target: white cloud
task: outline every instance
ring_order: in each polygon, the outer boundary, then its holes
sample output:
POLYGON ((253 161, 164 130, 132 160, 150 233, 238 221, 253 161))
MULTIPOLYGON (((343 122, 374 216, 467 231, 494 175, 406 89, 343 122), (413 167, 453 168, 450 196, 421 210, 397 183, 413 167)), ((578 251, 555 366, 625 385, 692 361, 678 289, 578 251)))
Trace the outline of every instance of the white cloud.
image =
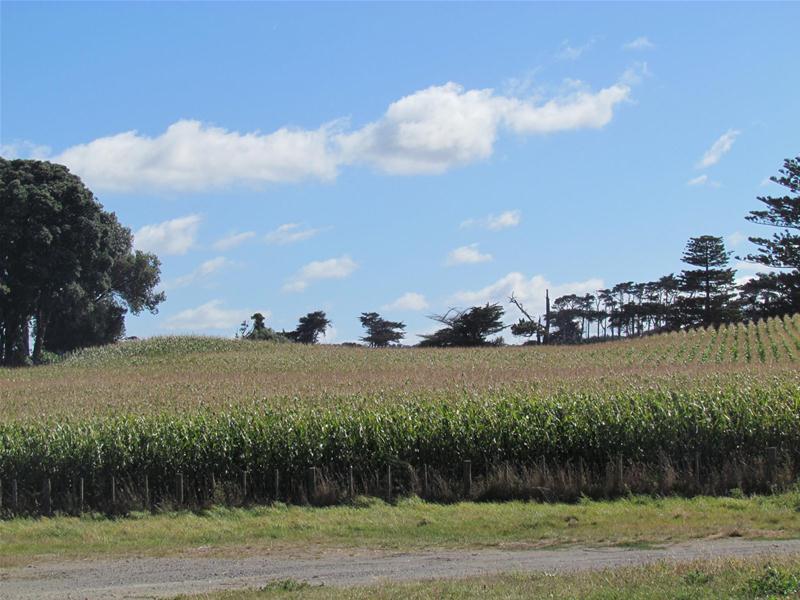
POLYGON ((567 93, 545 100, 501 95, 490 89, 466 89, 454 82, 419 90, 392 103, 381 118, 353 131, 345 131, 345 121, 337 120, 316 129, 282 128, 271 133, 231 131, 194 120, 179 120, 154 137, 130 130, 66 148, 50 160, 65 164, 96 190, 126 192, 139 190, 188 192, 237 185, 257 185, 276 182, 295 182, 307 179, 329 181, 335 179, 341 166, 349 164, 370 164, 389 174, 435 174, 491 156, 500 128, 521 135, 535 135, 586 128, 602 128, 612 119, 615 107, 630 97, 631 86, 623 80, 593 93, 580 82, 571 81, 567 93))
POLYGON ((492 260, 492 255, 487 253, 483 254, 478 250, 478 243, 466 246, 462 246, 451 251, 448 255, 445 264, 449 266, 487 262, 492 260))
POLYGON ((312 281, 323 279, 342 279, 347 277, 353 273, 359 265, 348 256, 345 255, 340 257, 319 261, 314 261, 302 267, 283 287, 283 291, 292 292, 299 292, 305 290, 312 281))
POLYGON ((641 36, 623 45, 623 49, 628 50, 646 50, 654 48, 656 46, 645 36, 641 36))
POLYGON ((329 149, 330 126, 324 126, 316 130, 306 130, 283 128, 269 134, 234 132, 192 120, 180 120, 169 126, 165 132, 155 137, 149 137, 134 131, 123 132, 69 148, 52 160, 66 165, 85 180, 91 188, 123 192, 139 189, 163 189, 179 191, 194 191, 236 184, 256 184, 299 181, 305 179, 333 180, 337 173, 336 159, 329 149))
MULTIPOLYGON (((222 307, 222 300, 213 300, 194 308, 184 310, 169 318, 163 326, 164 328, 174 330, 195 331, 233 329, 251 314, 250 310, 242 309, 227 309, 222 307)), ((269 311, 261 311, 265 316, 269 318, 269 311)))
POLYGON ((166 255, 179 255, 184 254, 194 245, 199 225, 202 219, 199 215, 191 215, 155 224, 144 226, 134 233, 134 244, 136 249, 166 255))
POLYGON ((240 245, 246 241, 256 236, 255 232, 251 231, 239 233, 233 233, 216 241, 212 246, 214 249, 222 251, 228 250, 240 245))
POLYGON ((728 245, 734 247, 739 245, 743 242, 747 240, 747 236, 738 231, 736 231, 726 236, 725 240, 728 245))
POLYGON ((165 284, 165 289, 173 289, 187 286, 204 279, 226 267, 234 264, 226 258, 221 256, 203 262, 199 267, 190 273, 179 277, 172 281, 165 284))
POLYGON ((266 234, 264 238, 267 243, 283 245, 305 240, 317 235, 322 229, 302 228, 301 224, 294 223, 282 224, 276 229, 266 234))
POLYGON ((702 186, 713 187, 715 188, 720 187, 720 183, 717 181, 709 179, 707 174, 702 174, 687 181, 687 185, 692 186, 702 186))
POLYGON ((8 160, 20 158, 38 159, 39 160, 44 159, 51 154, 51 148, 44 145, 39 145, 26 140, 18 140, 5 144, 0 144, 0 156, 8 160))
POLYGON ((704 154, 696 166, 698 168, 705 168, 715 164, 731 149, 737 137, 741 132, 737 130, 730 129, 716 140, 708 150, 704 154))
POLYGON ((430 307, 424 295, 414 292, 407 292, 392 302, 381 307, 382 309, 387 311, 396 310, 419 311, 430 307))
POLYGON ((339 336, 337 328, 333 325, 330 325, 323 334, 322 338, 320 343, 325 344, 336 344, 339 336))
POLYGON ((511 210, 503 212, 498 215, 491 214, 486 217, 479 219, 467 219, 460 224, 461 229, 475 226, 483 227, 493 231, 496 231, 517 226, 521 221, 521 210, 511 210))
POLYGON ((596 40, 593 38, 584 44, 579 46, 572 46, 569 42, 569 40, 563 40, 559 50, 556 54, 556 58, 560 60, 573 61, 578 59, 582 56, 584 52, 591 48, 594 44, 596 40))
POLYGON ((614 107, 630 95, 630 87, 618 83, 595 93, 580 91, 539 104, 533 101, 498 95, 491 89, 467 90, 454 82, 439 86, 433 86, 405 97, 393 103, 382 118, 352 133, 339 135, 344 158, 347 162, 372 164, 385 172, 395 174, 435 174, 491 156, 500 126, 518 134, 529 135, 584 128, 601 128, 611 120, 614 107))
POLYGON ((533 314, 542 314, 545 309, 545 293, 549 288, 551 300, 566 294, 579 294, 594 293, 605 286, 603 280, 598 278, 593 278, 580 282, 574 282, 556 285, 539 275, 528 278, 518 272, 512 272, 493 283, 481 289, 473 291, 459 291, 452 297, 455 302, 467 305, 477 305, 489 302, 497 302, 505 304, 512 292, 517 299, 524 303, 526 310, 533 314))

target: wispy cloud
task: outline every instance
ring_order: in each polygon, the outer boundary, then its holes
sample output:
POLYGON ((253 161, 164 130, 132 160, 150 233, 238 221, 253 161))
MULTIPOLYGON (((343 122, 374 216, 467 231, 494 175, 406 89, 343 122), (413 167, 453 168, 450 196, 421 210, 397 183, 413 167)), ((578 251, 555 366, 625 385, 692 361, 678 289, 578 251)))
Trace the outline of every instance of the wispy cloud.
POLYGON ((136 231, 134 235, 134 246, 139 250, 166 255, 179 255, 184 254, 194 245, 199 225, 203 218, 198 215, 189 215, 184 217, 174 219, 155 224, 145 226, 136 231))
POLYGON ((688 186, 698 187, 703 186, 710 187, 719 188, 721 184, 717 181, 710 179, 707 174, 702 174, 687 181, 688 186))
POLYGON ((492 260, 492 255, 487 253, 481 253, 478 249, 478 243, 462 246, 451 251, 448 255, 445 264, 449 266, 453 266, 465 264, 473 264, 487 262, 492 260))
MULTIPOLYGON (((167 319, 163 326, 166 329, 196 332, 211 330, 223 330, 228 329, 232 330, 252 313, 246 309, 228 309, 223 307, 223 300, 216 299, 194 308, 184 310, 167 319)), ((261 310, 262 314, 268 317, 270 312, 261 310)))
POLYGON ((734 247, 738 246, 742 243, 747 240, 747 236, 740 232, 737 231, 730 234, 725 237, 725 241, 729 246, 734 247))
POLYGON ((323 229, 313 228, 304 228, 301 224, 295 223, 288 223, 279 226, 278 228, 266 234, 263 239, 268 243, 273 244, 280 245, 293 243, 309 239, 318 234, 323 229))
POLYGON ((695 166, 698 168, 705 168, 718 163, 723 156, 730 151, 736 139, 741 134, 740 130, 730 129, 718 138, 704 154, 695 166))
POLYGON ((25 140, 18 140, 4 144, 0 144, 0 156, 6 159, 11 160, 19 158, 44 159, 50 155, 52 151, 50 147, 38 144, 25 140))
POLYGON ((645 50, 652 49, 656 46, 645 36, 641 36, 623 45, 623 49, 628 50, 645 50))
POLYGON ((246 231, 248 232, 237 233, 233 233, 218 240, 211 246, 216 250, 225 251, 240 245, 248 240, 253 238, 256 234, 252 231, 246 231))
POLYGON ((477 219, 472 218, 461 222, 460 228, 481 227, 494 231, 515 227, 521 222, 521 210, 508 210, 497 215, 491 214, 485 217, 477 219))
POLYGON ((283 287, 283 291, 290 292, 299 292, 303 291, 314 281, 324 279, 342 279, 350 276, 357 269, 358 264, 345 254, 344 256, 320 261, 313 261, 302 267, 283 287))
POLYGON ((173 289, 187 286, 207 278, 211 275, 234 264, 226 258, 221 256, 203 262, 200 266, 190 273, 179 277, 170 282, 166 282, 164 287, 167 289, 173 289))
POLYGON ((555 56, 558 60, 571 61, 577 60, 596 43, 596 38, 592 38, 585 43, 580 45, 572 45, 569 40, 563 40, 560 47, 555 56))
POLYGON ((429 307, 429 304, 424 295, 414 292, 407 292, 392 302, 381 307, 384 310, 390 311, 393 310, 418 311, 423 310, 429 307))

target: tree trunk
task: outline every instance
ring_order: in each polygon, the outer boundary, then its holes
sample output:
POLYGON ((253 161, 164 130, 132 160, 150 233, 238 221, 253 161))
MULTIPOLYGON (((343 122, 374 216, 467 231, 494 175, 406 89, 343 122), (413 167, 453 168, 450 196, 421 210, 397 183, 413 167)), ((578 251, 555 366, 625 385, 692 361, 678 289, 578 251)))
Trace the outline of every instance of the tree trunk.
POLYGON ((47 320, 46 311, 40 307, 37 312, 36 318, 35 335, 34 345, 32 359, 35 365, 41 363, 44 348, 43 346, 46 330, 47 320))

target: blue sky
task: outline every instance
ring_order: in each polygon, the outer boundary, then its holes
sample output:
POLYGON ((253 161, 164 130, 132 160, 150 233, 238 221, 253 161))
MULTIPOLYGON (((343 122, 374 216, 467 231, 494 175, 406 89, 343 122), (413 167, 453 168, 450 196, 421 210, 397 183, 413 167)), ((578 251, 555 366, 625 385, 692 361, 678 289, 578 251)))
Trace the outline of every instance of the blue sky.
POLYGON ((352 341, 361 335, 358 314, 372 309, 407 323, 411 338, 434 327, 427 314, 517 295, 534 311, 541 310, 545 287, 553 293, 583 292, 627 280, 649 280, 681 269, 680 255, 690 235, 725 235, 731 250, 747 252, 746 236, 764 232, 743 220, 758 196, 779 189, 764 180, 798 152, 800 82, 793 72, 800 4, 498 4, 34 3, 2 2, 1 155, 44 158, 67 164, 136 235, 137 246, 159 254, 167 300, 157 314, 128 318, 128 334, 142 336, 186 332, 232 335, 241 320, 260 309, 273 327, 290 329, 308 310, 325 309, 336 326, 328 341, 352 341))

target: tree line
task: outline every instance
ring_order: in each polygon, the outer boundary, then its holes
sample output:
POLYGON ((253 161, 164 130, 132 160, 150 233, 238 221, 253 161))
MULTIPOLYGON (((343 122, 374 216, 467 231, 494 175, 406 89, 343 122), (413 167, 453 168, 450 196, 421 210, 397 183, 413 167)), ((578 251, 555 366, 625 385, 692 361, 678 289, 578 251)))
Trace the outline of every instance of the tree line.
MULTIPOLYGON (((8 366, 45 362, 48 352, 62 353, 82 347, 110 343, 123 338, 126 313, 156 312, 166 295, 155 291, 160 279, 160 261, 154 254, 134 250, 131 231, 121 225, 113 213, 106 212, 87 187, 64 166, 35 160, 0 160, 0 364, 8 366)), ((800 312, 800 156, 787 160, 772 181, 784 188, 784 195, 757 197, 763 206, 745 216, 748 221, 776 229, 769 237, 749 237, 756 251, 738 258, 770 269, 738 285, 723 238, 711 235, 689 238, 682 259, 687 268, 648 282, 625 281, 592 294, 566 294, 551 301, 547 294, 544 314, 533 316, 513 293, 508 300, 522 315, 510 327, 504 324, 505 308, 496 302, 430 316, 442 326, 431 334, 422 335, 418 345, 440 347, 502 344, 505 330, 531 344, 569 344, 644 335, 693 327, 704 327, 800 312)), ((314 311, 300 318, 295 330, 277 332, 267 326, 260 312, 242 323, 237 338, 316 344, 332 324, 324 311, 314 311)), ((360 341, 372 347, 398 345, 405 337, 405 323, 385 319, 376 312, 364 312, 359 319, 366 332, 360 341)))

